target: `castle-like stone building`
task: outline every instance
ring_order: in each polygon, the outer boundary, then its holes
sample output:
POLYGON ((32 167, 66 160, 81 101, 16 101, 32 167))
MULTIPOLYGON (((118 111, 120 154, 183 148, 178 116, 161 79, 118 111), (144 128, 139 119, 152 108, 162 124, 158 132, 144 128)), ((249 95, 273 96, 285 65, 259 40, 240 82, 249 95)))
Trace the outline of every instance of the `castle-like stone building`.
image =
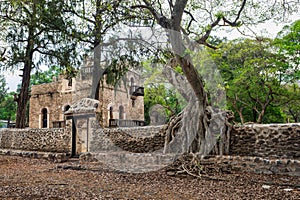
MULTIPOLYGON (((53 77, 53 82, 44 84, 32 86, 31 93, 29 115, 29 128, 53 128, 64 127, 67 113, 73 104, 75 104, 85 98, 90 98, 92 88, 93 66, 93 62, 88 59, 76 77, 68 80, 63 77, 65 76, 53 77)), ((139 126, 144 124, 144 93, 143 82, 141 79, 141 75, 136 71, 130 69, 117 86, 111 86, 106 83, 104 73, 104 79, 99 80, 101 86, 97 88, 99 105, 97 105, 97 112, 100 125, 104 127, 115 126, 139 126)))

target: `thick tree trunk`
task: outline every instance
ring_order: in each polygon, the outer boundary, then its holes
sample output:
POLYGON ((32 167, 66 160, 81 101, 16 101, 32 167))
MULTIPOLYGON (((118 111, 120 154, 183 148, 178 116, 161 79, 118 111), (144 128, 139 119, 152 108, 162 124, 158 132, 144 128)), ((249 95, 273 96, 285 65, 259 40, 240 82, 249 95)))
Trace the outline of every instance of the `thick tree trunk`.
POLYGON ((34 30, 30 27, 29 31, 26 50, 26 55, 24 63, 24 68, 21 70, 23 71, 22 78, 22 82, 19 95, 18 94, 17 101, 17 107, 16 124, 16 128, 25 128, 26 126, 26 115, 27 105, 30 98, 29 90, 30 82, 30 78, 32 66, 32 62, 34 49, 34 44, 33 40, 34 36, 34 30))
POLYGON ((25 63, 23 71, 22 85, 21 86, 20 92, 17 99, 17 107, 16 124, 16 128, 25 128, 26 124, 26 111, 28 102, 30 97, 29 94, 30 77, 31 67, 31 61, 29 61, 25 63))
POLYGON ((216 108, 214 108, 207 106, 206 101, 200 103, 186 77, 177 73, 170 67, 167 65, 164 69, 164 74, 169 81, 186 100, 187 100, 188 104, 184 110, 177 116, 171 119, 169 123, 165 128, 166 137, 164 151, 166 153, 184 153, 188 152, 199 153, 202 155, 207 155, 216 147, 216 148, 215 152, 219 154, 228 153, 229 149, 229 140, 231 128, 230 124, 228 122, 228 113, 216 108), (215 146, 219 141, 219 147, 215 146))
POLYGON ((100 79, 102 78, 104 70, 101 67, 101 52, 102 48, 101 45, 102 39, 102 35, 101 30, 102 32, 101 10, 102 0, 97 0, 96 3, 96 11, 94 19, 95 20, 94 39, 94 61, 93 66, 92 85, 90 97, 90 98, 94 99, 99 100, 100 94, 99 95, 100 83, 100 79))
MULTIPOLYGON (((206 112, 207 102, 206 93, 204 90, 204 86, 203 81, 195 68, 192 63, 192 60, 189 54, 187 54, 187 48, 184 46, 184 42, 180 31, 180 27, 176 26, 176 19, 173 24, 173 30, 169 30, 169 35, 173 51, 174 51, 176 59, 178 63, 181 67, 186 78, 182 78, 186 83, 189 92, 185 96, 190 97, 187 99, 188 104, 184 112, 183 111, 181 134, 183 134, 182 143, 182 152, 197 152, 203 154, 207 154, 207 149, 206 138, 211 137, 209 134, 207 121, 208 117, 206 112)), ((174 86, 177 88, 181 87, 181 84, 174 86)))

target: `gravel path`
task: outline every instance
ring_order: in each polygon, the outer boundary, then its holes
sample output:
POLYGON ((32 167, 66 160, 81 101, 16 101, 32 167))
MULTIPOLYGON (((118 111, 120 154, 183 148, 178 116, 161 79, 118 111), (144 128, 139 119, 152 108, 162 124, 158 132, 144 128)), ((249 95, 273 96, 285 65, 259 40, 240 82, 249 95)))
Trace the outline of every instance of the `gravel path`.
POLYGON ((168 199, 172 200, 179 199, 278 199, 300 199, 300 177, 294 177, 250 174, 244 173, 220 174, 214 175, 220 179, 212 180, 206 178, 198 179, 188 176, 168 176, 164 170, 149 173, 137 174, 129 174, 112 171, 107 167, 92 163, 79 163, 75 160, 59 164, 50 162, 45 160, 41 160, 17 157, 0 156, 0 199, 10 199, 14 200, 19 199, 25 200, 30 199, 168 199))

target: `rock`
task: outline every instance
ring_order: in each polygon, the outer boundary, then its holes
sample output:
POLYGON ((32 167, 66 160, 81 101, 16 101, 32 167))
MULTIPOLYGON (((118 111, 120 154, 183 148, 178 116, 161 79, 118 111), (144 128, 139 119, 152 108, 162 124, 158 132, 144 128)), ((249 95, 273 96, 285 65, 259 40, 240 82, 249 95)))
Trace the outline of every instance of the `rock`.
POLYGON ((176 172, 174 171, 168 171, 167 174, 169 176, 175 176, 176 174, 176 172))
POLYGON ((269 185, 262 185, 262 188, 266 189, 270 189, 272 187, 269 185))

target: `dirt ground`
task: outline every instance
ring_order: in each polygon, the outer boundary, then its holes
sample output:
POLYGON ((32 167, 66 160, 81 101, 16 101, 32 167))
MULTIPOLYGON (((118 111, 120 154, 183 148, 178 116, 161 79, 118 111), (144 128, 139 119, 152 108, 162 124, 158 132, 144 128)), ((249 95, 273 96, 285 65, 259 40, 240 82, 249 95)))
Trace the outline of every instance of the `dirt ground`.
POLYGON ((31 199, 168 199, 172 200, 179 199, 300 199, 300 177, 277 176, 271 175, 262 175, 243 173, 220 174, 216 175, 214 180, 206 178, 201 179, 188 176, 170 176, 163 170, 149 173, 135 174, 120 173, 94 163, 80 163, 74 159, 66 163, 53 163, 49 161, 18 157, 0 156, 0 199, 20 199, 24 200, 31 199))

